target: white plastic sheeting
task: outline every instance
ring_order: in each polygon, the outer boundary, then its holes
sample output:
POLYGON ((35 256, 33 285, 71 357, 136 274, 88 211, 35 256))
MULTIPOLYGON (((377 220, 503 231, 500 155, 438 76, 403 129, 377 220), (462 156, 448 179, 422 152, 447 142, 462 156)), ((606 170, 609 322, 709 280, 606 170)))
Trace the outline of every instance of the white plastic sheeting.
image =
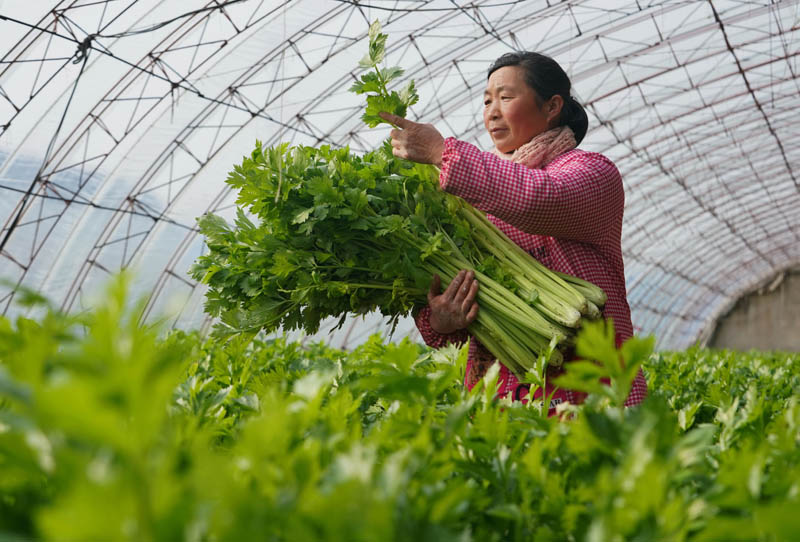
MULTIPOLYGON (((403 66, 417 82, 421 99, 410 117, 434 124, 443 132, 489 148, 480 113, 487 66, 500 54, 515 49, 537 50, 555 57, 572 77, 576 97, 587 106, 591 127, 582 147, 608 154, 623 173, 627 198, 623 242, 629 298, 636 331, 656 334, 661 347, 682 348, 707 337, 715 322, 740 296, 800 261, 800 139, 799 134, 800 2, 682 1, 412 1, 230 0, 169 2, 161 0, 24 2, 0 1, 0 277, 43 292, 66 310, 79 310, 111 273, 128 266, 137 269, 136 293, 149 296, 148 317, 179 307, 173 324, 191 328, 207 324, 202 309, 203 289, 188 277, 187 269, 204 248, 193 219, 209 210, 230 218, 235 197, 223 182, 230 167, 251 150, 254 141, 346 145, 358 151, 372 147, 387 135, 384 129, 369 130, 359 122, 361 99, 347 92, 364 52, 368 23, 378 17, 389 35, 387 62, 403 66)), ((384 326, 379 317, 349 322, 330 339, 336 345, 353 345, 384 326)), ((8 287, 0 291, 0 310, 10 315, 20 312, 8 287)), ((413 323, 405 320, 394 335, 414 334, 413 323)))

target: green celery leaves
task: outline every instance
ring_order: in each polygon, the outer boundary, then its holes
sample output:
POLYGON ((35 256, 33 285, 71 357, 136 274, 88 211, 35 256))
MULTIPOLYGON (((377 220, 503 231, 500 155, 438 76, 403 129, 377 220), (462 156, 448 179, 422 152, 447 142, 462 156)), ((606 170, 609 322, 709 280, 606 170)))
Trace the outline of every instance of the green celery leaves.
POLYGON ((388 90, 387 84, 403 75, 404 71, 401 67, 392 67, 381 69, 377 66, 384 60, 387 35, 380 33, 381 25, 377 19, 369 28, 369 52, 358 64, 363 68, 370 68, 374 70, 364 74, 350 87, 350 91, 359 94, 366 94, 367 107, 361 119, 369 126, 374 127, 386 121, 377 115, 381 112, 388 112, 402 117, 406 116, 408 107, 417 103, 419 99, 413 81, 409 82, 400 92, 388 90))
MULTIPOLYGON (((541 352, 550 352, 551 340, 567 346, 588 304, 582 293, 539 264, 507 238, 479 210, 440 189, 436 167, 413 163, 394 157, 390 143, 358 157, 347 148, 278 145, 267 149, 260 142, 230 173, 226 182, 238 192, 235 226, 231 228, 221 217, 205 216, 197 221, 210 249, 191 267, 191 276, 209 286, 205 309, 219 319, 214 332, 221 337, 300 328, 313 335, 325 318, 378 311, 395 321, 427 303, 427 290, 435 273, 447 284, 463 269, 474 270, 481 285, 477 298, 482 310, 469 331, 506 365, 521 376, 537 362, 541 352)), ((370 26, 368 52, 360 66, 368 69, 350 88, 367 99, 363 120, 372 127, 384 121, 377 114, 384 111, 405 117, 408 108, 419 100, 412 80, 398 92, 386 86, 404 75, 400 67, 382 67, 387 37, 377 21, 370 26)), ((548 355, 552 363, 559 363, 562 355, 558 348, 548 355)), ((588 292, 590 284, 579 285, 588 292)))

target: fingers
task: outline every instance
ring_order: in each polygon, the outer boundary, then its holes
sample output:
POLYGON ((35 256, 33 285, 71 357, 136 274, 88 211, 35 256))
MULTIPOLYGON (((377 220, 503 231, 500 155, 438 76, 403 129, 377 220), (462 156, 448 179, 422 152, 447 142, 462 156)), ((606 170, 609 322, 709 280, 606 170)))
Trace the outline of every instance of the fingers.
MULTIPOLYGON (((461 304, 461 309, 463 314, 469 314, 475 302, 477 296, 479 284, 478 281, 473 278, 473 279, 469 285, 468 290, 461 304)), ((463 291, 464 287, 462 286, 461 290, 463 291)))
POLYGON ((471 291, 473 284, 477 282, 474 276, 474 272, 470 270, 471 271, 462 271, 463 275, 463 279, 453 299, 455 303, 462 305, 469 295, 471 291))
POLYGON ((390 133, 391 142, 393 155, 399 158, 410 159, 413 153, 415 156, 419 153, 418 149, 415 153, 416 148, 413 133, 406 130, 396 129, 392 129, 390 133))
POLYGON ((407 128, 414 125, 415 123, 402 117, 386 112, 379 112, 378 115, 385 120, 401 128, 407 128))
POLYGON ((452 302, 457 296, 464 281, 466 274, 466 270, 461 270, 454 278, 450 283, 443 294, 442 294, 447 302, 452 302))
POLYGON ((437 293, 441 290, 441 280, 438 275, 434 275, 427 297, 431 310, 430 323, 432 328, 439 333, 448 333, 465 328, 477 318, 479 308, 476 300, 479 287, 474 271, 461 270, 453 279, 442 294, 437 293))
POLYGON ((393 138, 392 141, 392 154, 396 157, 403 159, 408 159, 409 155, 404 146, 398 140, 393 138))
POLYGON ((393 155, 399 158, 421 163, 440 165, 444 146, 444 139, 440 132, 431 124, 420 124, 386 112, 382 112, 378 114, 386 120, 394 124, 397 128, 391 130, 390 135, 393 155))
POLYGON ((390 131, 390 135, 393 155, 399 158, 408 159, 408 152, 406 151, 407 139, 407 134, 405 134, 403 130, 395 129, 390 131))
POLYGON ((441 279, 438 274, 434 274, 427 296, 429 304, 433 301, 433 299, 439 295, 441 290, 441 279))
POLYGON ((477 303, 473 303, 473 304, 470 310, 467 314, 466 319, 466 324, 468 325, 470 324, 477 318, 479 310, 479 306, 477 303))

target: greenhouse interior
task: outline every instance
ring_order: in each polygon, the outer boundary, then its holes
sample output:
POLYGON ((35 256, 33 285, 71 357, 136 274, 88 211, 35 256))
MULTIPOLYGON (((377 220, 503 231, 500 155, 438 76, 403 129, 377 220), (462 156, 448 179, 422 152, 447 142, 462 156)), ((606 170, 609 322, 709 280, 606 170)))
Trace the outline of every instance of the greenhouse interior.
POLYGON ((137 0, 0 0, 0 539, 7 540, 543 540, 800 540, 800 108, 800 0, 137 0), (502 138, 531 123, 513 116, 521 95, 536 114, 560 107, 533 136, 569 132, 571 143, 542 162, 529 163, 502 138), (495 63, 527 50, 561 68, 572 88, 543 95, 526 62, 495 63), (564 119, 573 102, 589 123, 584 136, 564 119), (577 205, 567 191, 579 183, 589 198, 577 205), (545 260, 525 242, 550 247, 545 260))

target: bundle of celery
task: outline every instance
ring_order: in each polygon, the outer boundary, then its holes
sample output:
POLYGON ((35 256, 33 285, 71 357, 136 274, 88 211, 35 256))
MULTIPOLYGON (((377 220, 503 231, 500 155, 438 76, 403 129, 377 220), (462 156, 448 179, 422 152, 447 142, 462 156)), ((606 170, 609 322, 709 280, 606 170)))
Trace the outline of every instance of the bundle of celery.
MULTIPOLYGON (((446 194, 438 187, 438 172, 434 167, 412 163, 393 157, 389 144, 359 157, 344 149, 281 146, 264 150, 259 142, 254 151, 232 170, 226 182, 239 191, 235 228, 213 214, 199 218, 200 230, 206 237, 209 250, 192 268, 193 277, 209 285, 205 310, 221 320, 214 331, 219 335, 301 327, 312 334, 324 318, 376 310, 395 319, 426 303, 426 294, 433 274, 438 274, 447 285, 461 269, 473 269, 481 287, 477 298, 481 311, 468 330, 517 375, 532 367, 539 354, 558 344, 568 344, 582 317, 596 317, 606 297, 600 289, 583 280, 551 272, 511 241, 478 211, 459 198, 446 194), (255 225, 240 208, 244 207, 259 220, 255 225)), ((371 69, 351 89, 368 97, 364 120, 371 126, 383 121, 376 113, 386 111, 404 116, 408 106, 418 100, 412 82, 400 92, 387 90, 387 83, 403 74, 399 68, 379 69, 386 37, 375 23, 370 30, 370 52, 360 64, 371 69)), ((549 361, 558 365, 562 356, 556 348, 549 361)))

